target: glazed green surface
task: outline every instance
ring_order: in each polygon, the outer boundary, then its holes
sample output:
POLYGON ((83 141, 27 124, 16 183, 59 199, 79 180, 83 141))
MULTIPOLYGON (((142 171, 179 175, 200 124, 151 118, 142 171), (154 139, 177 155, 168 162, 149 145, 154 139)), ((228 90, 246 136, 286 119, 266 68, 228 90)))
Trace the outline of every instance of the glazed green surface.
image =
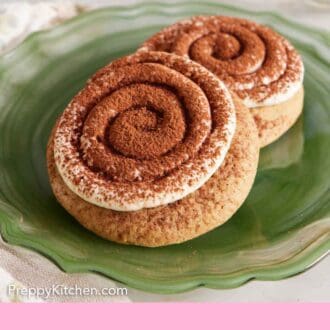
POLYGON ((235 287, 250 279, 275 280, 301 272, 330 250, 330 196, 329 192, 330 174, 330 69, 330 34, 300 26, 269 13, 255 13, 216 4, 188 2, 175 5, 147 4, 130 7, 105 9, 82 15, 49 31, 34 34, 16 49, 0 59, 0 228, 5 241, 34 249, 49 257, 67 272, 97 271, 133 287, 155 292, 178 292, 191 289, 201 285, 217 288, 235 287), (56 118, 93 72, 115 58, 133 52, 141 42, 165 25, 187 16, 206 13, 243 16, 271 26, 288 37, 302 54, 306 69, 305 82, 305 103, 303 116, 291 130, 277 142, 262 150, 257 178, 248 199, 229 222, 208 234, 183 244, 153 249, 120 245, 103 240, 81 227, 55 200, 48 183, 45 155, 47 139, 56 118))

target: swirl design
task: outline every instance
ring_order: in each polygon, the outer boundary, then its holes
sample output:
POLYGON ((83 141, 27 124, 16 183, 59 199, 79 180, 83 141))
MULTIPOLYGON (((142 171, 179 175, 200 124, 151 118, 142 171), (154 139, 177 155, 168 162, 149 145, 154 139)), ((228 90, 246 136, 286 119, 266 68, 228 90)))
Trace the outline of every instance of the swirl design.
POLYGON ((302 84, 303 76, 303 64, 299 55, 288 41, 268 27, 243 19, 219 16, 206 16, 204 17, 195 17, 190 20, 180 22, 166 28, 152 37, 143 44, 141 50, 154 50, 170 52, 180 55, 184 55, 201 64, 217 75, 222 80, 242 99, 246 106, 253 107, 271 105, 286 101, 298 91, 302 84))
POLYGON ((230 145, 235 128, 235 111, 229 92, 223 84, 203 67, 186 59, 171 54, 156 52, 142 52, 114 62, 97 72, 82 91, 73 99, 60 118, 55 132, 54 145, 55 160, 58 171, 69 188, 85 200, 102 207, 123 211, 129 211, 162 205, 178 200, 199 188, 220 166, 230 145))

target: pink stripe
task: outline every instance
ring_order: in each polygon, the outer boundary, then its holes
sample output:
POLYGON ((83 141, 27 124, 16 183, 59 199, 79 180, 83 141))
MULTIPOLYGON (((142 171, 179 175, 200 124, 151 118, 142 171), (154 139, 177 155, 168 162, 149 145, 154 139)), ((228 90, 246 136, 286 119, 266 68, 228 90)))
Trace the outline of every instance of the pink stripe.
POLYGON ((192 329, 207 330, 216 328, 225 330, 234 329, 272 330, 297 329, 315 329, 319 330, 330 329, 329 315, 330 309, 330 304, 187 304, 151 304, 146 304, 10 304, 1 304, 0 309, 0 329, 66 329, 87 329, 91 330, 98 329, 145 329, 161 330, 192 329))

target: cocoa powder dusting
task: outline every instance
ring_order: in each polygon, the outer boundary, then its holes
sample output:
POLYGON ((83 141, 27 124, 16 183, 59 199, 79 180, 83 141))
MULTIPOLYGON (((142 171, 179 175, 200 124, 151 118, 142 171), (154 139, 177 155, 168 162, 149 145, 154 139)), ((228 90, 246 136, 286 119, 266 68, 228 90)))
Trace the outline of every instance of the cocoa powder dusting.
POLYGON ((102 206, 120 209, 121 205, 140 203, 150 200, 150 205, 159 199, 162 204, 175 199, 177 194, 183 196, 192 189, 197 189, 219 166, 230 144, 235 128, 235 111, 229 92, 221 82, 201 66, 187 59, 161 52, 140 52, 140 53, 120 59, 101 69, 90 79, 86 87, 75 97, 61 116, 54 140, 55 160, 60 173, 71 189, 84 198, 102 206))
POLYGON ((154 50, 170 52, 180 55, 188 56, 193 60, 201 64, 217 75, 221 79, 241 98, 246 101, 246 105, 250 106, 251 102, 261 106, 276 95, 287 94, 287 98, 291 97, 290 89, 292 85, 301 83, 303 76, 303 66, 300 56, 287 40, 268 27, 244 19, 221 16, 197 16, 189 20, 181 21, 166 28, 153 36, 142 45, 141 50, 154 50))

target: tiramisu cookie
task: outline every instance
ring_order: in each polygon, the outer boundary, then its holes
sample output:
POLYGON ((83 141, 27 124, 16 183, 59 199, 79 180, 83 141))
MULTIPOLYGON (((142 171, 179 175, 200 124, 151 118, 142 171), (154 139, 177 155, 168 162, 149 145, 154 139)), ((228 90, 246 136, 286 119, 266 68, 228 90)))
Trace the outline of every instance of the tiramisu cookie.
POLYGON ((229 88, 239 96, 245 105, 251 109, 258 127, 261 147, 267 145, 277 139, 293 125, 301 113, 303 105, 303 80, 304 68, 301 58, 293 47, 286 39, 267 27, 244 19, 220 16, 199 16, 179 22, 164 29, 153 36, 143 44, 140 50, 169 52, 188 57, 204 66, 215 74, 226 83, 229 88))
POLYGON ((259 151, 257 131, 253 119, 248 110, 237 101, 233 102, 232 98, 225 85, 210 72, 198 64, 179 56, 160 52, 142 52, 116 61, 97 72, 80 93, 75 96, 59 119, 50 137, 47 152, 48 169, 51 185, 58 201, 86 228, 107 239, 122 243, 149 246, 158 246, 182 242, 203 234, 228 220, 243 202, 251 188, 256 173, 259 151))

